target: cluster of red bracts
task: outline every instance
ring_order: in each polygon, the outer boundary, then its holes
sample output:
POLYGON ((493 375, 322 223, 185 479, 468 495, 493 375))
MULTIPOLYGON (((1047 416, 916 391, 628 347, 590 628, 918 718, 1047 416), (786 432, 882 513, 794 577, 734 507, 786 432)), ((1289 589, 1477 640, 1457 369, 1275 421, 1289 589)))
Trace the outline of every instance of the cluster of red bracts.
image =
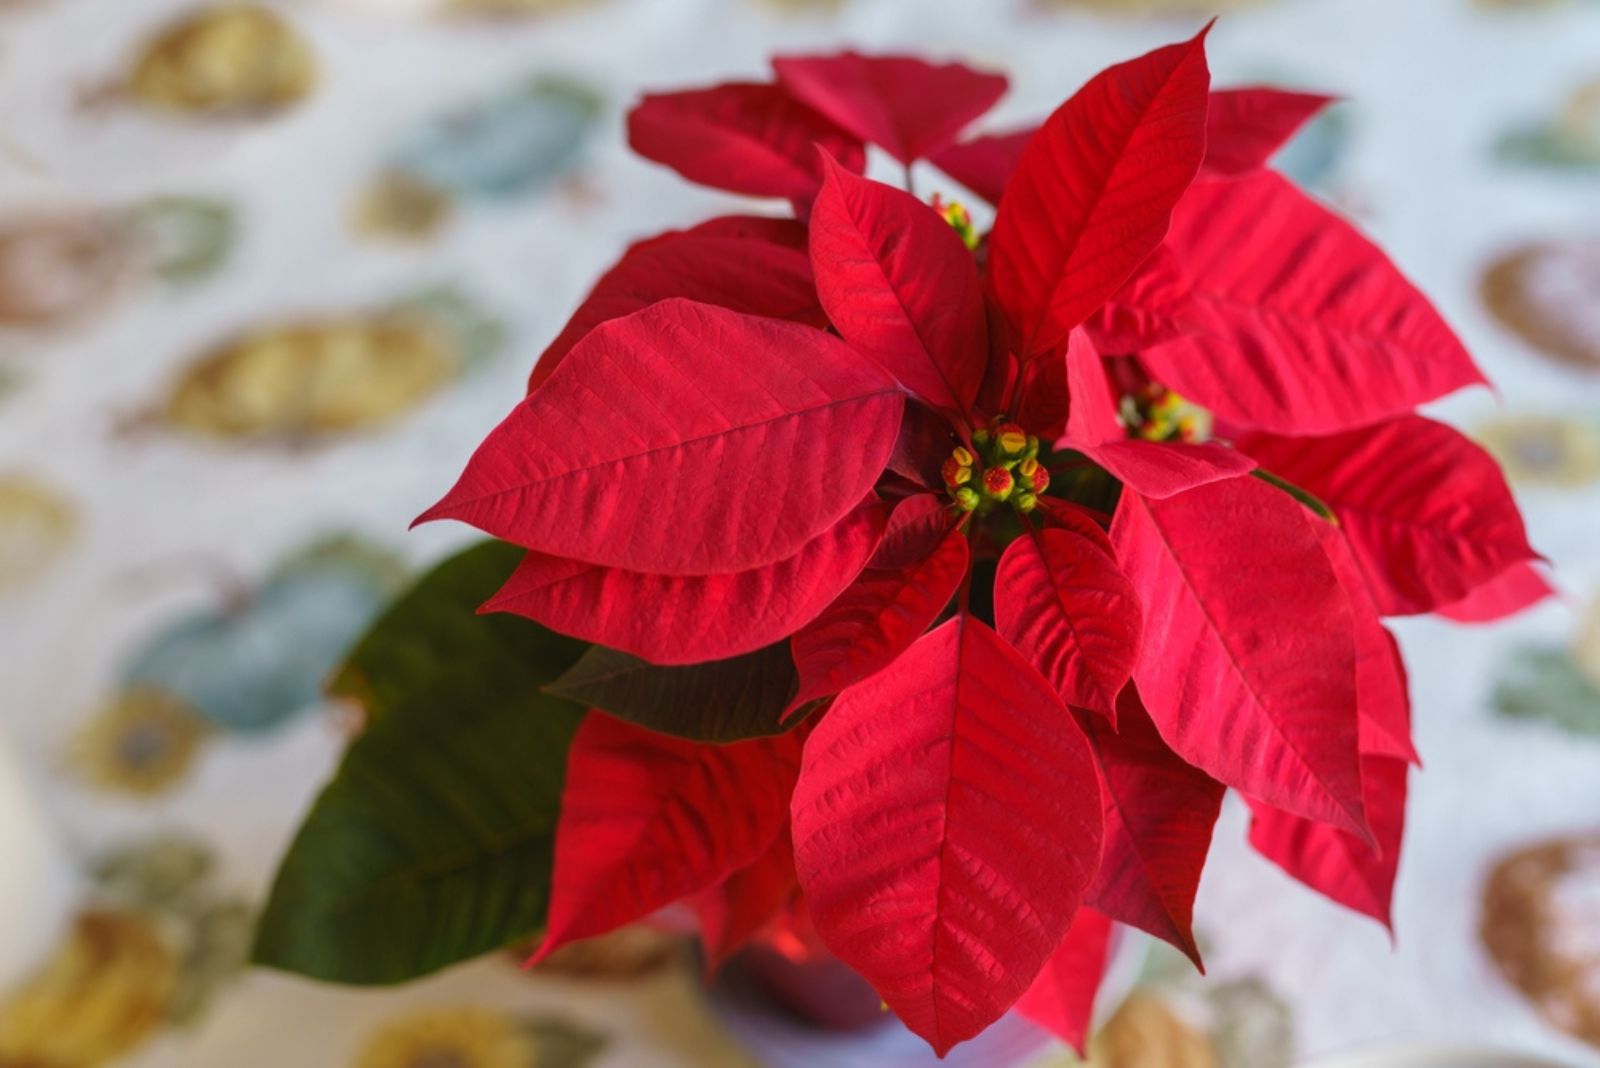
POLYGON ((569 758, 545 951, 689 900, 718 958, 801 902, 821 940, 941 1053, 1013 1007, 1080 1042, 1113 922, 1140 928, 1196 954, 1191 907, 1225 787, 1250 801, 1255 847, 1320 892, 1387 922, 1412 751, 1404 667, 1382 617, 1430 612, 1487 621, 1544 597, 1520 516, 1492 459, 1416 406, 1483 379, 1448 326, 1373 244, 1264 164, 1326 98, 1261 89, 1211 92, 1202 34, 1100 73, 1035 130, 956 141, 1004 92, 1004 78, 910 58, 843 55, 778 59, 776 81, 646 97, 630 118, 636 150, 707 185, 793 201, 796 218, 726 217, 638 243, 606 274, 538 364, 528 396, 478 450, 458 484, 425 518, 457 518, 529 550, 523 565, 489 606, 663 665, 720 660, 787 640, 800 680, 787 733, 720 746, 658 735, 597 712, 586 719, 569 758), (870 143, 908 167, 925 160, 998 208, 986 237, 960 212, 862 176, 870 143), (1206 415, 1209 435, 1167 414, 1173 404, 1206 415))

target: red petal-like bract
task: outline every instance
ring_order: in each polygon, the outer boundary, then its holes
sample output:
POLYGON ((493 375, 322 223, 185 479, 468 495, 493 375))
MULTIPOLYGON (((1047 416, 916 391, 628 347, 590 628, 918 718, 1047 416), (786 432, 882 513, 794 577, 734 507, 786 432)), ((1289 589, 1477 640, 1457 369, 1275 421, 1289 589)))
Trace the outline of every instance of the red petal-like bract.
POLYGON ((1045 441, 1052 441, 1065 433, 1074 403, 1073 377, 1068 367, 1076 360, 1099 362, 1099 355, 1092 350, 1086 333, 1081 330, 1073 330, 1061 350, 1043 354, 1029 361, 1020 368, 1022 380, 1015 413, 1020 423, 1045 441))
POLYGON ((1139 650, 1141 613, 1136 593, 1110 554, 1095 540, 1069 530, 1052 528, 1027 533, 1013 541, 1001 558, 995 581, 995 628, 1015 648, 1029 658, 1069 706, 1086 709, 1113 720, 1117 696, 1130 679, 1139 650))
POLYGON ((1427 300, 1370 240, 1273 171, 1259 171, 1237 179, 1197 181, 1174 212, 1169 242, 1195 284, 1195 298, 1207 307, 1211 329, 1140 353, 1155 378, 1235 426, 1298 434, 1330 433, 1396 416, 1483 378, 1459 340, 1427 300))
POLYGON ((1054 347, 1120 288, 1137 266, 1161 244, 1174 206, 1197 173, 1204 151, 1208 80, 1203 31, 1189 42, 1163 48, 1098 74, 1046 121, 1030 142, 1000 204, 990 243, 990 267, 994 288, 1027 357, 1054 347))
POLYGON ((780 82, 790 93, 859 138, 882 147, 904 165, 949 147, 966 126, 993 107, 1008 88, 1006 77, 978 71, 959 63, 935 64, 910 56, 866 56, 851 51, 834 55, 779 57, 772 62, 780 82))
POLYGON ((1343 532, 1327 523, 1317 526, 1325 552, 1350 602, 1355 628, 1360 751, 1364 754, 1390 757, 1414 763, 1419 759, 1411 739, 1411 718, 1408 679, 1396 640, 1383 624, 1366 581, 1343 532))
POLYGON ((990 203, 998 204, 1015 171, 1029 141, 1037 130, 1036 126, 1008 133, 983 135, 950 147, 932 156, 932 162, 944 172, 990 203))
POLYGON ((800 681, 796 705, 823 696, 835 694, 886 667, 920 637, 952 600, 970 564, 969 541, 962 530, 951 529, 937 548, 921 561, 896 570, 867 570, 807 627, 795 633, 790 645, 800 681))
POLYGON ((1375 756, 1362 757, 1366 805, 1376 845, 1325 824, 1312 822, 1251 800, 1253 816, 1249 836, 1252 846, 1296 879, 1329 898, 1373 918, 1392 929, 1391 914, 1393 890, 1400 857, 1404 829, 1408 766, 1404 760, 1375 756))
POLYGON ((1133 687, 1122 693, 1115 729, 1091 720, 1087 724, 1101 771, 1106 817, 1106 834, 1100 869, 1085 902, 1115 919, 1173 944, 1200 966, 1200 955, 1192 931, 1193 905, 1225 791, 1223 785, 1175 755, 1161 738, 1133 687))
POLYGON ((1161 244, 1133 275, 1085 325, 1097 351, 1106 354, 1130 354, 1207 328, 1206 308, 1194 298, 1192 282, 1168 244, 1161 244))
POLYGON ((421 519, 455 518, 536 552, 649 574, 710 574, 747 570, 789 558, 861 502, 882 471, 898 434, 904 396, 890 377, 829 334, 799 325, 743 315, 687 301, 670 300, 599 327, 574 349, 555 374, 511 413, 477 450, 457 485, 421 519))
POLYGON ((735 657, 784 639, 817 617, 859 575, 876 548, 887 523, 888 509, 875 501, 863 505, 787 559, 747 571, 701 576, 664 576, 626 571, 530 552, 512 576, 482 610, 510 612, 530 618, 555 631, 632 654, 659 665, 690 664, 735 657))
POLYGON ((765 853, 751 864, 734 872, 718 885, 696 896, 691 902, 698 918, 707 960, 707 970, 713 972, 735 952, 771 922, 797 889, 792 841, 786 826, 765 853))
POLYGON ((919 493, 901 500, 895 507, 883 539, 868 566, 875 569, 898 570, 908 568, 922 561, 943 543, 947 534, 956 523, 949 498, 941 494, 919 493))
POLYGON ((1438 615, 1459 623, 1478 624, 1494 622, 1526 610, 1554 595, 1557 591, 1536 568, 1528 563, 1514 566, 1496 578, 1474 590, 1462 599, 1436 609, 1438 615))
POLYGON ((1349 603, 1320 545, 1311 513, 1284 491, 1251 476, 1209 484, 1159 501, 1124 492, 1111 530, 1118 560, 1144 599, 1145 627, 1141 658, 1134 677, 1153 721, 1174 751, 1221 782, 1307 817, 1365 834, 1359 765, 1354 630, 1349 603))
POLYGON ((922 201, 898 189, 852 175, 826 160, 827 177, 812 209, 810 246, 817 295, 837 331, 859 352, 875 360, 920 400, 964 418, 975 398, 985 370, 988 336, 982 290, 975 259, 952 228, 922 201))
POLYGON ((538 953, 540 959, 569 941, 606 933, 715 884, 761 857, 782 833, 804 739, 804 728, 776 737, 721 746, 689 742, 640 728, 594 711, 584 719, 570 749, 557 831, 547 931, 538 953))
POLYGON ((1030 988, 1017 1003, 1017 1011, 1068 1044, 1082 1056, 1085 1052, 1097 994, 1105 972, 1114 927, 1110 919, 1090 908, 1080 908, 1067 934, 1030 988))
POLYGON ((1074 331, 1065 350, 1066 376, 1071 402, 1071 409, 1065 432, 1069 442, 1077 447, 1121 440, 1127 436, 1127 429, 1119 414, 1119 399, 1112 387, 1105 360, 1090 342, 1086 331, 1074 331))
POLYGON ((1295 438, 1253 434, 1239 442, 1266 469, 1318 497, 1334 511, 1384 616, 1424 613, 1456 602, 1515 566, 1535 558, 1522 519, 1498 464, 1486 451, 1447 425, 1410 414, 1373 426, 1329 436, 1295 438))
POLYGON ((1264 167, 1273 155, 1308 121, 1335 100, 1329 96, 1263 87, 1241 87, 1211 93, 1208 121, 1207 149, 1203 167, 1207 173, 1236 174, 1264 167))
POLYGON ((1110 539, 1099 520, 1084 507, 1062 498, 1046 496, 1038 499, 1038 513, 1048 524, 1073 532, 1097 545, 1109 555, 1113 554, 1110 539))
POLYGON ((634 245, 599 281, 537 362, 529 383, 530 391, 546 381, 570 350, 599 324, 622 317, 666 299, 679 297, 754 315, 794 320, 818 327, 827 326, 827 319, 818 301, 807 254, 767 240, 689 232, 667 234, 634 245))
POLYGON ((704 89, 648 95, 628 114, 629 143, 640 156, 668 166, 692 182, 746 195, 785 198, 803 205, 815 194, 822 177, 816 146, 820 145, 844 166, 859 173, 865 168, 865 150, 860 142, 774 84, 734 83, 704 89))
POLYGON ((890 667, 842 694, 807 742, 792 809, 797 871, 818 930, 830 950, 867 979, 907 1025, 942 1054, 992 1023, 1025 992, 1065 935, 1098 862, 1103 823, 1097 778, 1087 740, 1048 684, 992 629, 962 615, 922 638, 890 667))
POLYGON ((713 217, 682 231, 684 236, 763 241, 796 251, 805 252, 808 246, 809 234, 805 224, 795 219, 764 215, 729 215, 713 217))
POLYGON ((1166 498, 1193 488, 1236 477, 1252 470, 1256 465, 1252 457, 1217 442, 1193 443, 1173 442, 1161 443, 1130 439, 1093 446, 1077 446, 1097 463, 1123 482, 1144 496, 1155 499, 1166 498))
POLYGON ((1065 359, 1067 388, 1072 400, 1064 444, 1083 453, 1143 496, 1162 499, 1195 487, 1245 474, 1257 465, 1249 456, 1219 443, 1160 443, 1128 438, 1119 417, 1104 362, 1082 332, 1073 332, 1064 357, 1051 355, 1044 360, 1065 359))

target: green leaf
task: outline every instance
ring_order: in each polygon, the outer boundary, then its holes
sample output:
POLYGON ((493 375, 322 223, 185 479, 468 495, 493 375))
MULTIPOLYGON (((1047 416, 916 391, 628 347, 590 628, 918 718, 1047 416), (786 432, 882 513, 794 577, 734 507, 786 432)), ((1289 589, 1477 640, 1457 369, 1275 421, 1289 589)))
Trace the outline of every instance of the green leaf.
POLYGON ((1338 526, 1339 522, 1336 515, 1330 507, 1318 497, 1306 490, 1261 468, 1256 468, 1250 472, 1255 477, 1286 492, 1321 518, 1338 526))
POLYGON ((362 985, 406 981, 529 936, 543 926, 547 909, 554 837, 568 748, 585 711, 539 689, 573 662, 584 646, 515 616, 478 617, 474 611, 514 569, 520 550, 488 543, 446 561, 403 595, 359 644, 336 679, 335 691, 362 700, 370 720, 306 819, 280 868, 253 947, 256 963, 324 980, 362 985))
POLYGON ((587 643, 559 635, 532 622, 504 614, 478 616, 475 609, 490 597, 518 565, 525 551, 503 542, 486 542, 452 557, 416 582, 377 621, 350 652, 328 687, 333 695, 356 700, 373 719, 414 700, 420 691, 468 694, 490 683, 489 693, 496 689, 492 673, 509 670, 545 683, 563 674, 589 647, 587 643))
POLYGON ((778 734, 797 726, 805 716, 797 715, 782 723, 780 717, 797 692, 798 680, 787 642, 779 642, 743 656, 703 664, 670 667, 656 666, 628 654, 595 645, 566 673, 545 688, 547 692, 609 713, 641 727, 691 740, 722 743, 778 734))

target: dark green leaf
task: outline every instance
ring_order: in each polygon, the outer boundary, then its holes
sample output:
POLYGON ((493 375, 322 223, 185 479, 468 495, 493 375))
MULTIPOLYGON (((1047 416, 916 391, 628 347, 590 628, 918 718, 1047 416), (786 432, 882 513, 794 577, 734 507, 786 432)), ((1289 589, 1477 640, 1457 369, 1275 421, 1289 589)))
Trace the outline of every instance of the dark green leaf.
POLYGON ((391 605, 351 651, 328 687, 334 695, 354 699, 374 718, 394 707, 413 702, 421 689, 439 693, 468 692, 494 680, 485 673, 512 670, 521 678, 547 683, 569 668, 588 647, 587 643, 565 637, 518 617, 502 614, 479 616, 475 612, 513 572, 525 551, 502 542, 485 542, 451 558, 420 579, 391 605))
POLYGON ((781 733, 798 725, 803 716, 797 715, 780 724, 782 713, 797 692, 798 681, 787 642, 779 642, 744 656, 704 664, 670 667, 656 666, 628 654, 596 646, 590 649, 570 670, 545 689, 550 693, 601 710, 640 726, 690 740, 724 743, 781 733))
POLYGON ((1257 478, 1286 492, 1321 518, 1338 526, 1338 518, 1330 507, 1318 497, 1292 483, 1261 468, 1256 468, 1250 473, 1257 478))
POLYGON ((257 935, 253 958, 261 964, 331 981, 372 985, 404 981, 529 936, 543 926, 548 900, 553 841, 568 748, 584 711, 539 689, 573 662, 583 646, 515 616, 477 617, 474 610, 514 568, 519 551, 492 543, 469 550, 444 563, 405 594, 361 642, 335 683, 337 691, 363 701, 370 725, 352 744, 334 780, 318 799, 282 864, 257 935))

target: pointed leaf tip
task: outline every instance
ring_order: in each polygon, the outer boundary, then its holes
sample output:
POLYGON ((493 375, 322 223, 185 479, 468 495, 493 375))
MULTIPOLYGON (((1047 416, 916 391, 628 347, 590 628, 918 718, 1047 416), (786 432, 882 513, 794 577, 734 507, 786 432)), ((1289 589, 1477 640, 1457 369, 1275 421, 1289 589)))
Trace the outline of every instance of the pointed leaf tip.
POLYGON ((1163 239, 1175 206, 1198 172, 1204 154, 1209 71, 1204 57, 1204 31, 1194 39, 1157 50, 1101 72, 1057 110, 1029 141, 1001 201, 991 237, 990 273, 994 290, 1027 357, 1051 349, 1112 296, 1163 239))
POLYGON ((870 981, 903 1021, 941 1053, 979 1032, 1020 998, 1065 934, 1097 862, 1103 828, 1099 791, 1087 742, 1048 684, 997 634, 969 616, 959 616, 922 638, 888 668, 843 693, 807 743, 792 809, 798 873, 819 933, 831 950, 870 981), (975 925, 987 936, 971 938, 975 925), (903 774, 912 763, 921 773, 903 774))
POLYGON ((1134 680, 1163 740, 1184 759, 1224 783, 1306 817, 1331 823, 1358 835, 1371 835, 1363 811, 1359 761, 1356 656, 1352 610, 1311 524, 1316 521, 1297 501, 1259 479, 1239 477, 1196 488, 1160 501, 1124 492, 1111 532, 1118 559, 1145 601, 1145 636, 1134 680))
POLYGON ((646 574, 703 575, 749 570, 787 559, 850 512, 870 491, 895 448, 905 397, 893 379, 830 334, 810 327, 747 315, 684 300, 667 300, 599 327, 579 344, 551 377, 490 433, 448 496, 425 515, 465 521, 497 537, 548 555, 646 574), (782 493, 768 492, 774 449, 786 464, 782 493), (549 516, 606 516, 603 523, 550 522, 549 516))
POLYGON ((915 396, 963 424, 983 378, 987 348, 987 323, 976 261, 952 228, 924 203, 908 193, 827 164, 827 177, 812 210, 810 251, 818 296, 833 325, 851 346, 889 372, 915 396))

